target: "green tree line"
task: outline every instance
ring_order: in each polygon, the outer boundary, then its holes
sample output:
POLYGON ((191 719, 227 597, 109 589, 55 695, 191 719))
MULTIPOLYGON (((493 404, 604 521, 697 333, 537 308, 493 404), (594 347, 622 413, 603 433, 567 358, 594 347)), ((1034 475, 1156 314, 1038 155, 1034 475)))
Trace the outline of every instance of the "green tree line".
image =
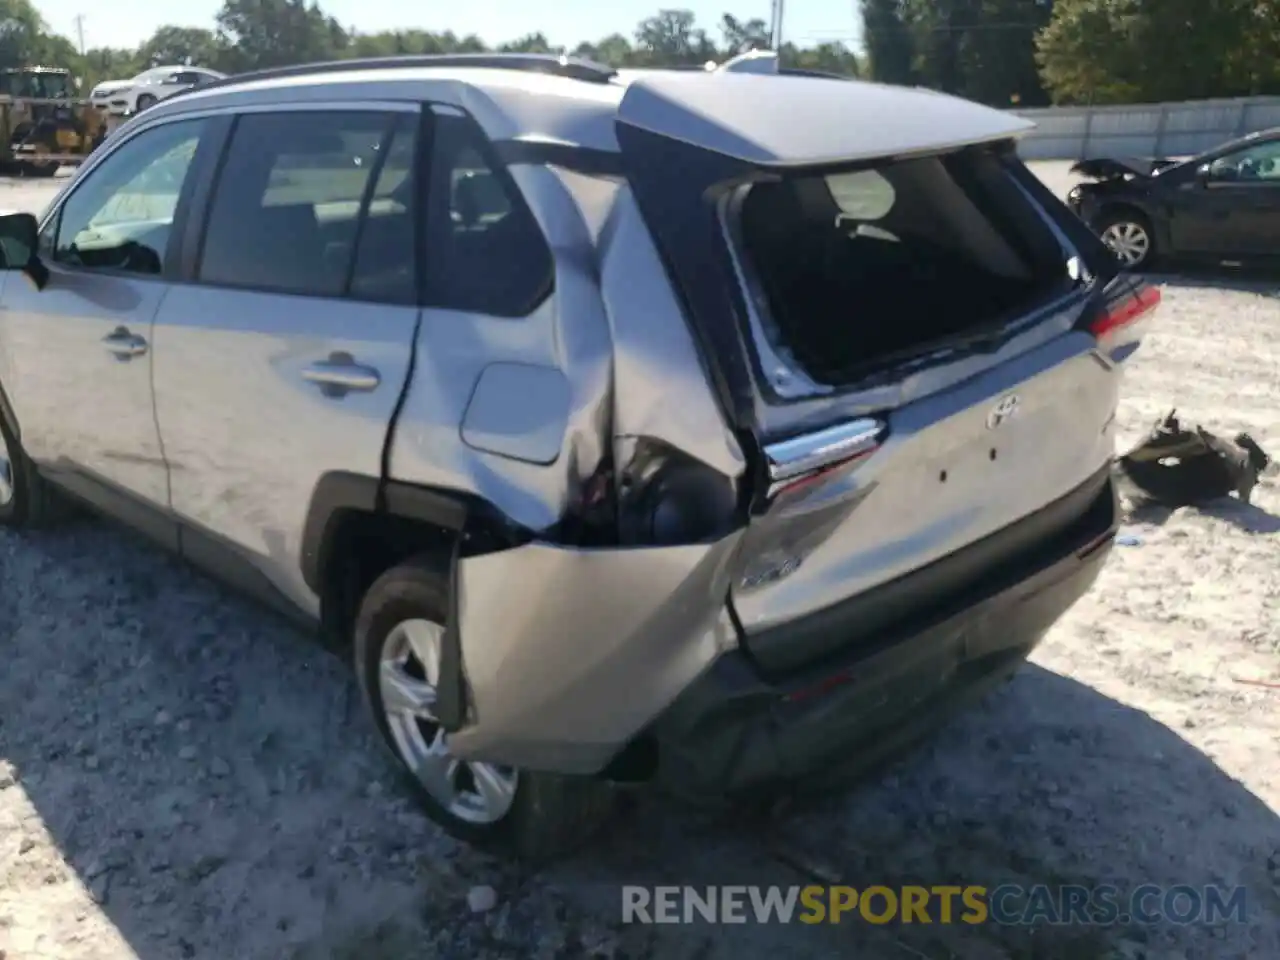
MULTIPOLYGON (((896 83, 917 84, 1000 106, 1063 103, 1139 102, 1280 93, 1280 0, 854 0, 861 5, 864 48, 859 52, 838 41, 806 46, 786 44, 779 53, 788 65, 896 83)), ((211 28, 164 26, 136 49, 90 48, 81 55, 65 37, 51 33, 30 0, 0 0, 0 66, 44 64, 69 67, 82 79, 84 91, 103 79, 125 79, 154 64, 191 62, 230 73, 294 63, 367 56, 485 51, 491 48, 477 36, 419 29, 367 33, 342 25, 314 0, 226 0, 211 28)), ((671 8, 658 10, 631 30, 564 49, 539 32, 498 45, 497 51, 569 53, 620 67, 693 65, 770 45, 767 23, 725 13, 713 27, 701 26, 690 10, 671 8)))
POLYGON ((891 82, 917 83, 993 104, 1098 103, 1149 102, 1280 93, 1280 0, 861 0, 868 75, 891 82))
MULTIPOLYGON (((212 28, 164 26, 136 49, 94 47, 80 55, 65 37, 50 34, 29 0, 0 0, 0 22, 23 23, 23 29, 6 39, 0 26, 0 66, 39 63, 70 67, 82 78, 82 90, 106 79, 126 79, 152 65, 190 62, 230 73, 297 63, 357 57, 487 51, 491 48, 477 36, 419 29, 367 33, 345 27, 312 0, 226 0, 212 28)), ((769 47, 769 28, 763 20, 723 15, 712 31, 698 24, 690 10, 663 9, 639 23, 629 35, 619 33, 569 48, 554 45, 541 33, 519 37, 493 48, 502 52, 569 53, 617 66, 666 66, 699 64, 751 49, 769 47)), ((840 42, 801 48, 788 44, 781 54, 791 65, 855 76, 860 72, 859 57, 840 42)))

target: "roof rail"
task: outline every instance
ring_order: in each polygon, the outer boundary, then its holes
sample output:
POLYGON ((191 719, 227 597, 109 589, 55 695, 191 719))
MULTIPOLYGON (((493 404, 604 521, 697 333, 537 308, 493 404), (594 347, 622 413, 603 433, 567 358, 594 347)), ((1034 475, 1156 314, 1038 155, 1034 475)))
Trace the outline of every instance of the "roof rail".
POLYGON ((433 68, 460 68, 502 69, 544 74, 595 83, 607 83, 617 74, 613 68, 585 59, 552 54, 490 53, 460 53, 454 54, 410 55, 347 59, 271 68, 238 74, 192 88, 191 92, 215 89, 258 80, 281 79, 324 73, 338 73, 382 69, 433 68))

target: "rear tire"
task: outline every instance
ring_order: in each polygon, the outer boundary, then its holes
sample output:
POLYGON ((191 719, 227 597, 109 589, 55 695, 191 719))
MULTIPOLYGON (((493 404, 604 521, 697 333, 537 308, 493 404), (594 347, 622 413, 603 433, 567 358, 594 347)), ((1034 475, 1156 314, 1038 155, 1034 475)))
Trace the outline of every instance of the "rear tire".
POLYGON ((0 526, 18 529, 30 529, 46 525, 58 515, 55 497, 24 453, 19 442, 4 417, 0 415, 0 526))
POLYGON ((597 779, 515 769, 453 758, 430 706, 439 677, 439 653, 448 611, 447 562, 424 554, 386 572, 366 591, 355 624, 354 655, 358 684, 375 725, 426 813, 450 834, 473 845, 540 862, 568 854, 591 838, 607 821, 615 806, 612 786, 597 779))
POLYGON ((1134 271, 1149 269, 1155 261, 1157 251, 1154 230, 1148 218, 1140 212, 1121 208, 1103 213, 1096 226, 1097 233, 1107 247, 1116 255, 1124 269, 1134 271))

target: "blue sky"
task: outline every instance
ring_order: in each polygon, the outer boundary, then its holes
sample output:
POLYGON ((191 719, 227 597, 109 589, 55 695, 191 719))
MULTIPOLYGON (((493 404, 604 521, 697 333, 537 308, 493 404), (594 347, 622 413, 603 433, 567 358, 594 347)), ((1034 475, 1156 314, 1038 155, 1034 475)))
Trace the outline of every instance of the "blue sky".
MULTIPOLYGON (((771 0, 672 0, 549 0, 543 4, 524 0, 473 0, 448 4, 406 2, 402 0, 321 0, 321 7, 345 25, 369 32, 399 28, 413 28, 477 34, 489 42, 498 42, 541 30, 555 43, 568 45, 618 32, 629 35, 636 23, 662 6, 694 10, 701 25, 712 28, 725 11, 744 19, 756 17, 769 21, 771 0)), ((75 16, 83 14, 86 46, 134 46, 150 36, 157 27, 168 24, 210 27, 222 0, 128 0, 123 4, 94 4, 81 0, 35 0, 35 4, 52 29, 77 42, 75 16)), ((785 21, 786 39, 803 44, 839 39, 854 41, 858 32, 857 0, 788 0, 785 21)))

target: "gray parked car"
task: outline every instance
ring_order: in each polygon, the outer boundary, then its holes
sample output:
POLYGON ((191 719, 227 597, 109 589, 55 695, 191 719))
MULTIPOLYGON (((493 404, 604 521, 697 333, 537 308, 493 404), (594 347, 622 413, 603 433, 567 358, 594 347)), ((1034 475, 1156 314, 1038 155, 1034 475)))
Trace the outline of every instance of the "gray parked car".
POLYGON ((1016 158, 1023 119, 927 91, 813 77, 715 72, 651 74, 628 84, 598 65, 560 58, 472 56, 344 62, 238 76, 162 101, 121 128, 81 169, 44 215, 0 217, 6 269, 0 294, 0 379, 3 395, 0 519, 13 527, 38 524, 63 494, 93 506, 346 645, 376 726, 431 813, 459 836, 546 855, 590 834, 617 784, 652 780, 694 800, 725 800, 873 762, 937 725, 949 708, 1008 676, 1098 574, 1118 524, 1110 471, 1120 368, 1156 300, 1016 158))

